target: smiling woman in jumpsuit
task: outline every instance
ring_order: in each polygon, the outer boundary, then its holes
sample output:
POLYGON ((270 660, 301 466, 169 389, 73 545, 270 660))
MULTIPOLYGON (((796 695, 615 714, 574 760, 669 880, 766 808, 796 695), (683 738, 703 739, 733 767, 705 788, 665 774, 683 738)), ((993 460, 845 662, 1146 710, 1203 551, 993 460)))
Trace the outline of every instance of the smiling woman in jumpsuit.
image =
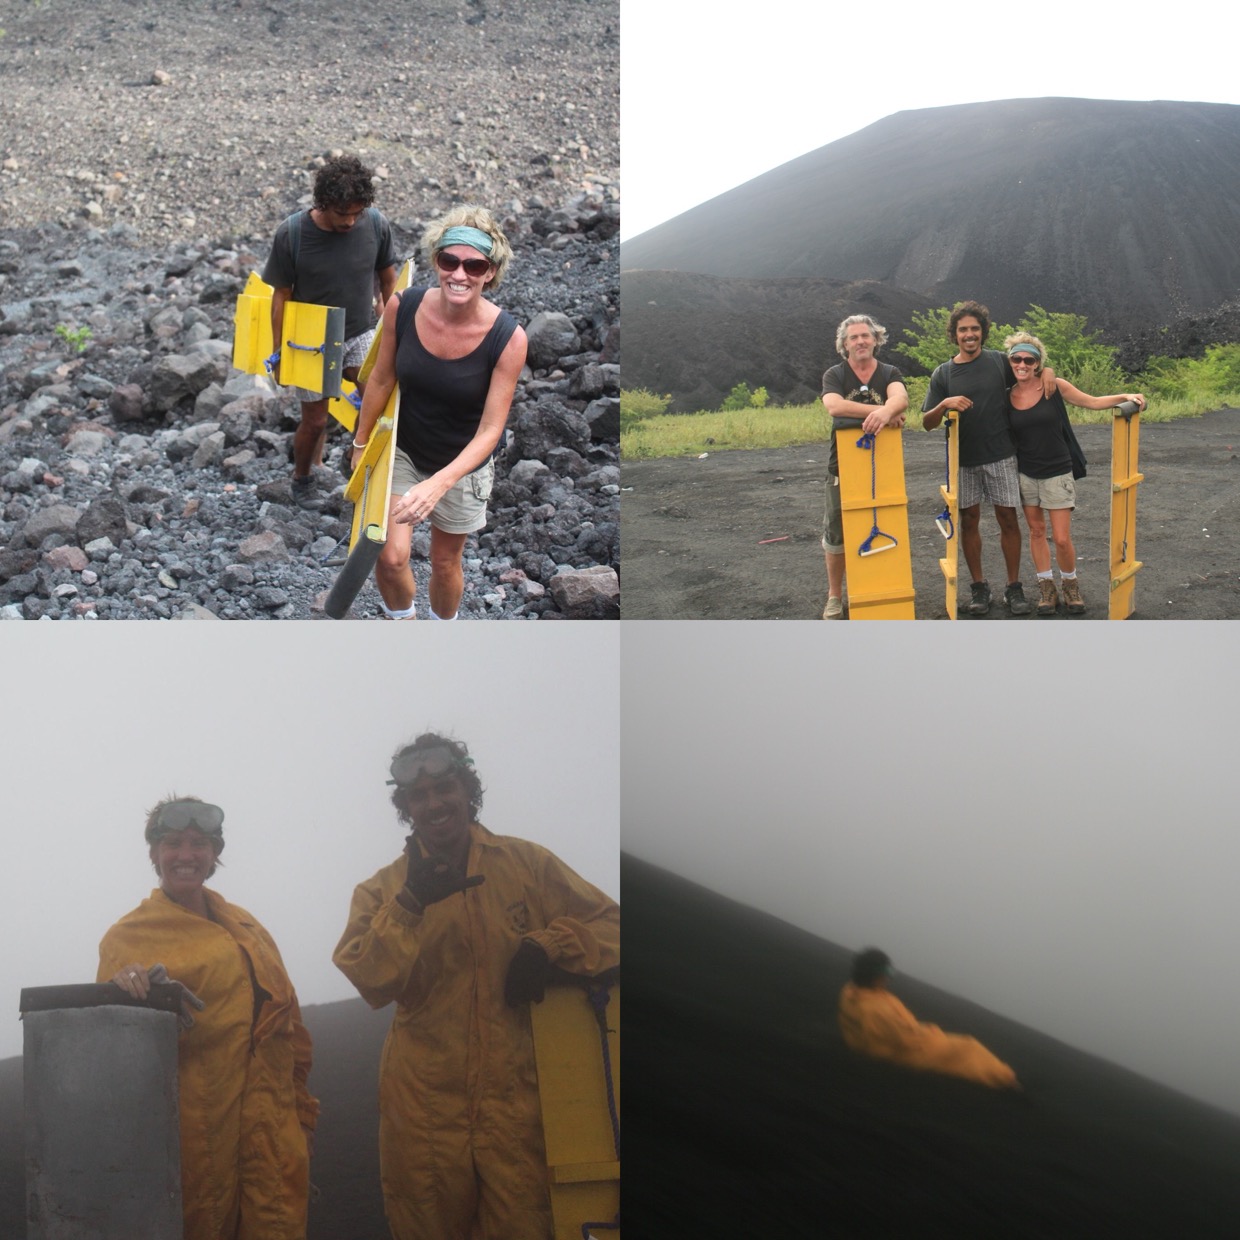
POLYGON ((397 752, 392 761, 393 804, 403 822, 414 827, 401 856, 355 889, 348 924, 333 959, 373 1008, 396 1002, 395 1016, 383 1050, 380 1084, 380 1155, 385 1207, 394 1240, 550 1240, 553 1231, 528 1002, 541 1000, 550 967, 587 977, 619 964, 619 906, 538 844, 493 834, 477 820, 484 792, 465 745, 428 732, 397 752))
POLYGON ((189 991, 179 1040, 178 1065, 184 1240, 305 1240, 309 1183, 309 1151, 319 1106, 306 1086, 311 1064, 311 1044, 293 988, 273 939, 251 915, 205 887, 223 849, 223 810, 198 798, 175 798, 159 802, 148 815, 145 840, 161 886, 107 931, 100 945, 99 981, 113 981, 136 998, 146 997, 156 964, 189 991))

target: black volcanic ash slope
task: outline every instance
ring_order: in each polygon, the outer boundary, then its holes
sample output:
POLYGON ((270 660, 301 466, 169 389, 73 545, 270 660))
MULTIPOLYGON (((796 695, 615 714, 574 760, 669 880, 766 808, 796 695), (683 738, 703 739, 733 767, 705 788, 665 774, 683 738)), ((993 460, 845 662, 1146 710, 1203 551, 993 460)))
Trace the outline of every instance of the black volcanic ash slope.
MULTIPOLYGON (((834 1000, 847 974, 850 952, 628 856, 622 858, 627 966, 625 1069, 628 1146, 625 1207, 630 1228, 648 1240, 689 1236, 996 1237, 1232 1237, 1240 1214, 1240 1121, 944 993, 902 977, 899 991, 921 1018, 974 1033, 1015 1066, 1029 1089, 1025 1098, 861 1060, 847 1052, 834 1027, 834 1000)), ((1150 1002, 1157 1002, 1157 979, 1150 978, 1150 1002)))
POLYGON ((622 268, 675 268, 722 276, 868 279, 928 293, 937 304, 972 296, 985 301, 1000 320, 1012 321, 1032 302, 1053 310, 1083 312, 1094 324, 1119 329, 1167 322, 1178 315, 1206 312, 1235 296, 1240 270, 1240 106, 1167 102, 1122 102, 1050 98, 1003 101, 901 112, 765 174, 623 244, 622 268))

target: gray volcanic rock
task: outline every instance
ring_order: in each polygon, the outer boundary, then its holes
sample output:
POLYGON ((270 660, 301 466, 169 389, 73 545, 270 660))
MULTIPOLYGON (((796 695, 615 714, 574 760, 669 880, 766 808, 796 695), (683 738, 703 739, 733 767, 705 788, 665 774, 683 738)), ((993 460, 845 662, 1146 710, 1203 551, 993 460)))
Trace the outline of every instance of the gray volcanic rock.
POLYGON ((646 291, 630 297, 630 273, 666 270, 757 280, 878 281, 888 298, 913 289, 930 307, 973 296, 987 303, 998 321, 1014 321, 1033 302, 1049 310, 1082 313, 1113 342, 1186 316, 1206 316, 1236 295, 1240 266, 1240 106, 1196 103, 1026 99, 902 112, 807 154, 623 243, 622 254, 630 330, 644 334, 643 347, 630 347, 626 386, 668 386, 634 381, 647 345, 659 332, 647 323, 646 291))
MULTIPOLYGON (((313 173, 334 150, 354 151, 376 169, 377 206, 392 220, 398 255, 413 256, 425 225, 450 204, 478 200, 497 212, 515 253, 496 301, 526 326, 545 313, 563 317, 562 345, 531 357, 514 396, 510 426, 539 422, 540 432, 501 443, 491 523, 466 545, 463 618, 563 618, 546 585, 557 573, 618 566, 618 488, 600 480, 619 465, 618 429, 595 408, 618 397, 618 4, 555 0, 497 10, 472 2, 460 12, 361 0, 346 11, 324 0, 285 5, 97 0, 66 22, 59 6, 27 6, 7 17, 0 52, 4 115, 22 118, 0 134, 0 618, 305 618, 319 615, 337 569, 326 562, 350 529, 340 466, 348 436, 333 423, 313 511, 293 504, 288 450, 299 409, 289 392, 230 369, 233 307, 249 273, 260 269, 278 222, 308 202, 313 173)), ((414 531, 414 572, 425 604, 429 534, 414 531)), ((367 583, 352 614, 377 615, 378 591, 367 583)))

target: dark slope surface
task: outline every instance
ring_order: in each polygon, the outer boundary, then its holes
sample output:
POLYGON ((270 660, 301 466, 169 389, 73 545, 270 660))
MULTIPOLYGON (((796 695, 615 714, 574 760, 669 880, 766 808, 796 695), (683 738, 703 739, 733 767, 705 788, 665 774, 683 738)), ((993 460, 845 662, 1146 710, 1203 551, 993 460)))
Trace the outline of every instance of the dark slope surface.
POLYGON ((859 1060, 847 1051, 834 1028, 834 999, 846 976, 851 953, 763 914, 749 910, 634 858, 623 858, 629 986, 625 1059, 629 1156, 625 1203, 629 1225, 646 1240, 688 1236, 971 1237, 1232 1237, 1240 1219, 1240 1121, 951 996, 901 976, 898 993, 921 1018, 975 1034, 1016 1067, 1029 1091, 1024 1098, 859 1060))
POLYGON ((870 279, 929 294, 936 304, 971 296, 986 301, 999 320, 1013 321, 1030 303, 1086 314, 1094 324, 1115 328, 1167 322, 1177 314, 1206 311, 1233 297, 1240 278, 1240 250, 1232 243, 1240 228, 1240 105, 1123 101, 1021 99, 901 112, 762 175, 623 244, 622 268, 669 268, 723 276, 870 279))

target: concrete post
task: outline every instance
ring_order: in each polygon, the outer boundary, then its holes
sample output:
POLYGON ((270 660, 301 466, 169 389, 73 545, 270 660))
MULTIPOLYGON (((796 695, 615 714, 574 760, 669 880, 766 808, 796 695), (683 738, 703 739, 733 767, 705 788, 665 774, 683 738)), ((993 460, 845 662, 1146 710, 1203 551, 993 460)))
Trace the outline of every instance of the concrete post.
POLYGON ((183 1229, 180 1170, 177 1071, 177 1018, 171 1011, 124 1005, 43 1008, 52 991, 61 1002, 69 991, 120 993, 116 987, 104 986, 44 988, 43 1003, 39 991, 23 990, 25 1118, 28 1240, 181 1240, 183 1229))

